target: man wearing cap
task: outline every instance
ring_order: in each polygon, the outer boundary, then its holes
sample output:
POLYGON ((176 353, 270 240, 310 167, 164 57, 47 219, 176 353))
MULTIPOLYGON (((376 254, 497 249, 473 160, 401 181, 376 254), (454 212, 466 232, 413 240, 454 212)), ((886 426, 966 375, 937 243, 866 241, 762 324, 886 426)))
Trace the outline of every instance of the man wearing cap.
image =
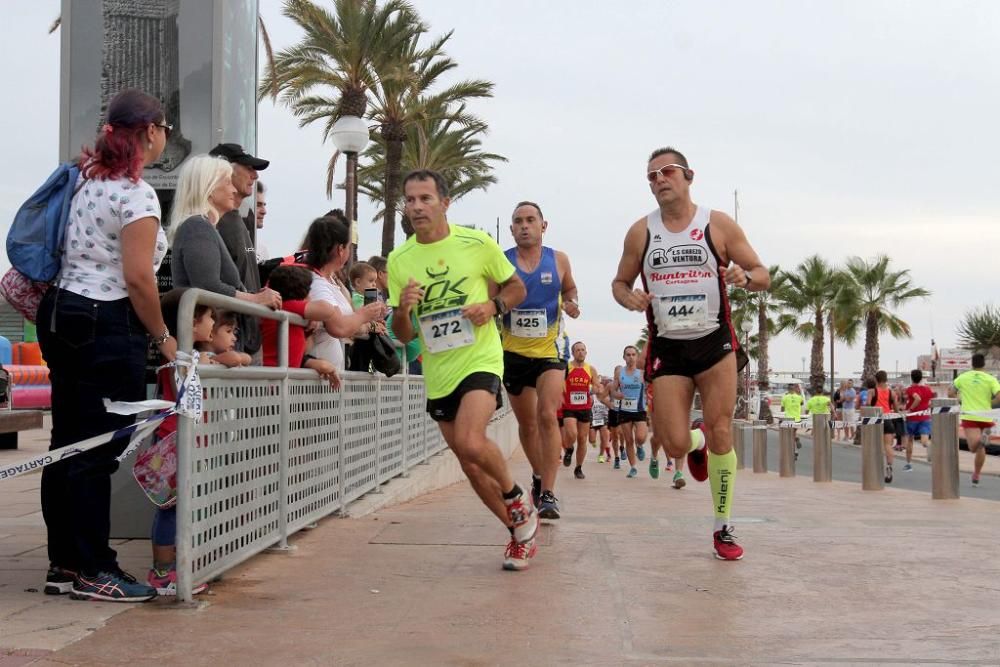
MULTIPOLYGON (((246 290, 253 294, 261 288, 253 237, 250 230, 256 230, 256 214, 252 209, 245 220, 241 219, 238 208, 223 214, 216 227, 237 267, 246 290)), ((233 143, 221 143, 211 150, 210 155, 224 158, 233 165, 232 183, 241 201, 254 194, 258 173, 269 166, 269 161, 258 158, 246 152, 241 145, 233 143)), ((252 356, 254 365, 261 365, 261 339, 259 323, 255 317, 240 315, 239 320, 240 335, 237 344, 238 349, 252 356)))

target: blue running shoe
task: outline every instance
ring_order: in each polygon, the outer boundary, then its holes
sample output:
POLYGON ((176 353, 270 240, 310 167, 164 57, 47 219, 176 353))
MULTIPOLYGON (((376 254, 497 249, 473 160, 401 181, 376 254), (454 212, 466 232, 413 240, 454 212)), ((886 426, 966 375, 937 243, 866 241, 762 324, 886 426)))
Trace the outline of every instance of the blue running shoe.
POLYGON ((620 458, 615 456, 613 468, 617 470, 618 469, 620 469, 620 458))
POLYGON ((102 572, 94 576, 79 574, 74 582, 70 597, 79 600, 92 600, 112 602, 144 602, 157 597, 156 589, 146 584, 137 582, 131 575, 120 570, 116 572, 102 572))
POLYGON ((544 491, 540 496, 540 501, 538 505, 538 515, 540 519, 552 520, 556 520, 560 518, 559 508, 557 499, 551 491, 544 491))
POLYGON ((643 445, 637 445, 636 456, 640 462, 645 460, 645 451, 643 445))
POLYGON ((637 477, 637 470, 635 467, 631 467, 629 471, 626 476, 628 478, 633 478, 637 477))

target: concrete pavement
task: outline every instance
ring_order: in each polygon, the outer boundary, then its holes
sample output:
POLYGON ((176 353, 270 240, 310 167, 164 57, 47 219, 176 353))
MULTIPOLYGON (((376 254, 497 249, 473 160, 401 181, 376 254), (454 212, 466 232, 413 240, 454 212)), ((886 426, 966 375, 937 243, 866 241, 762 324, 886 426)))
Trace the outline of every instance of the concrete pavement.
MULTIPOLYGON (((995 552, 996 503, 980 500, 932 501, 927 495, 893 489, 868 494, 846 483, 815 484, 807 479, 741 473, 736 487, 737 532, 748 553, 742 562, 719 562, 711 554, 711 503, 707 483, 673 491, 667 474, 651 481, 643 468, 637 480, 595 462, 594 450, 583 482, 562 470, 558 490, 566 518, 542 529, 540 554, 530 570, 516 574, 499 569, 506 535, 464 482, 358 519, 326 519, 317 529, 296 536, 292 555, 259 555, 212 587, 197 608, 180 609, 166 600, 138 606, 34 665, 219 664, 287 665, 292 664, 385 665, 628 664, 730 665, 753 664, 1000 664, 1000 561, 995 552)), ((71 616, 110 606, 58 599, 49 608, 71 616)), ((526 464, 516 457, 517 478, 527 480, 526 464)))

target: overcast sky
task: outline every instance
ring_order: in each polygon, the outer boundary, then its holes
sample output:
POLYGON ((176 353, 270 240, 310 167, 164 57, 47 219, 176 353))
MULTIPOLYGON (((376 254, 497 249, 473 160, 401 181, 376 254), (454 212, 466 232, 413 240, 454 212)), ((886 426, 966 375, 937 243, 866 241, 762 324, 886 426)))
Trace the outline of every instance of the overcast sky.
MULTIPOLYGON (((882 340, 881 365, 890 371, 910 369, 934 336, 944 348, 955 342, 955 326, 968 309, 995 300, 995 268, 1000 246, 1000 169, 995 162, 1000 152, 1000 2, 968 2, 625 2, 616 10, 598 1, 437 0, 415 3, 435 34, 455 29, 447 52, 460 63, 458 76, 494 80, 496 96, 474 107, 492 125, 483 147, 511 160, 497 170, 499 185, 453 204, 450 219, 494 230, 499 215, 502 247, 512 245, 508 227, 513 203, 523 199, 539 201, 550 224, 546 243, 569 253, 580 289, 583 317, 569 326, 571 337, 587 341, 595 367, 606 374, 620 359, 622 346, 638 337, 643 317, 619 309, 609 292, 627 225, 656 206, 643 176, 649 151, 669 143, 685 152, 697 174, 692 190, 696 203, 733 213, 733 190, 740 190, 740 223, 765 263, 790 268, 815 252, 833 262, 885 252, 934 295, 899 312, 914 330, 910 341, 882 340)), ((0 114, 6 144, 0 174, 0 214, 4 236, 16 206, 46 177, 58 156, 59 38, 45 32, 59 12, 58 0, 20 0, 0 29, 0 64, 7 93, 0 114)), ((312 217, 332 207, 325 197, 325 167, 333 148, 320 143, 319 128, 300 129, 288 109, 264 101, 259 108, 259 155, 273 162, 263 176, 269 188, 269 213, 262 240, 272 253, 291 251, 312 217)), ((261 0, 261 11, 277 50, 298 41, 299 30, 281 15, 279 0, 261 0)), ((771 346, 773 370, 800 370, 810 344, 783 336, 771 346)), ((361 256, 379 251, 380 229, 369 222, 377 206, 361 199, 361 256)), ((837 368, 859 371, 863 346, 836 346, 837 368)))

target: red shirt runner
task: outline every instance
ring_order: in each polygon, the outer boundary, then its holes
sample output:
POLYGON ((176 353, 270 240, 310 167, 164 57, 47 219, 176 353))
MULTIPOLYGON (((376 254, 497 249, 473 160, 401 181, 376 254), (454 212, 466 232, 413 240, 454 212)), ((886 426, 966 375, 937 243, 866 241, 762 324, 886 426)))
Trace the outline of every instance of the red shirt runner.
MULTIPOLYGON (((929 409, 931 400, 935 394, 931 388, 923 384, 907 386, 905 390, 907 412, 912 411, 924 411, 929 409), (915 407, 910 407, 914 402, 913 398, 915 395, 919 400, 915 407)), ((925 415, 916 415, 907 417, 907 421, 916 422, 921 422, 930 420, 930 414, 925 415)))
POLYGON ((571 363, 567 368, 564 393, 563 410, 592 410, 593 400, 590 390, 594 375, 593 369, 588 363, 581 367, 574 367, 571 363))

